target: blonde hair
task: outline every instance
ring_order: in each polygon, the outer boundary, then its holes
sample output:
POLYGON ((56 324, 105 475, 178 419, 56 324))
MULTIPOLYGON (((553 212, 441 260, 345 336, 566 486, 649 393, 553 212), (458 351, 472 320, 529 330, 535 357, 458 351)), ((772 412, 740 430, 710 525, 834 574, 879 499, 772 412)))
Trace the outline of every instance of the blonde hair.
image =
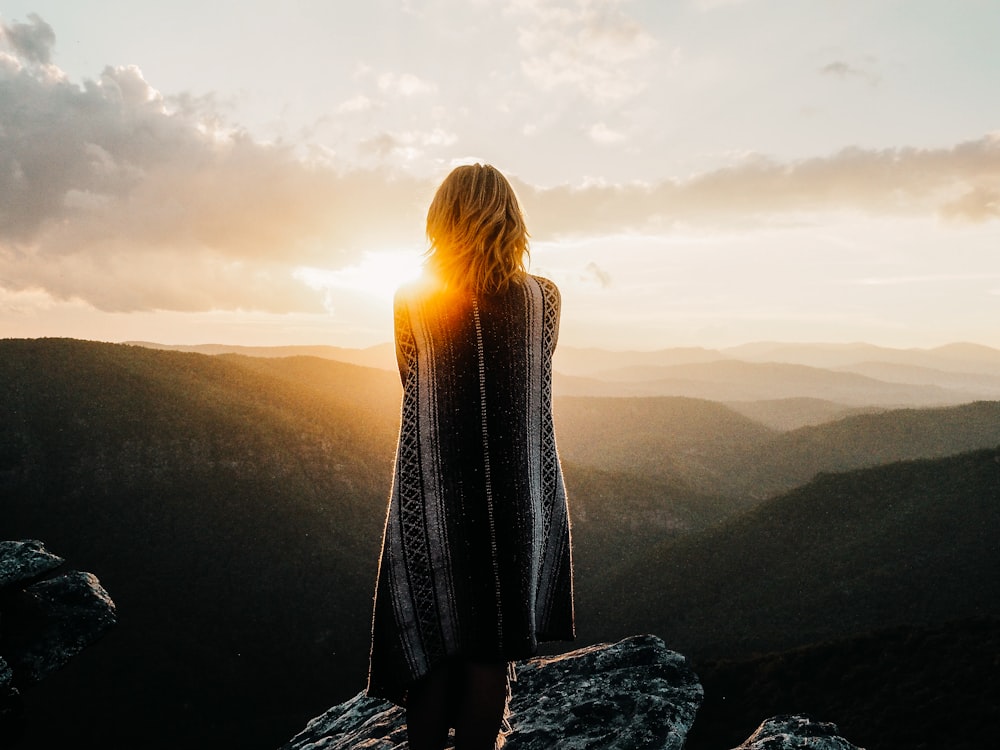
POLYGON ((522 213, 513 189, 505 177, 491 165, 474 164, 456 167, 440 185, 428 209, 426 231, 430 246, 427 252, 427 267, 448 285, 464 288, 475 293, 495 293, 503 290, 512 279, 526 272, 525 259, 528 254, 528 234, 522 213))

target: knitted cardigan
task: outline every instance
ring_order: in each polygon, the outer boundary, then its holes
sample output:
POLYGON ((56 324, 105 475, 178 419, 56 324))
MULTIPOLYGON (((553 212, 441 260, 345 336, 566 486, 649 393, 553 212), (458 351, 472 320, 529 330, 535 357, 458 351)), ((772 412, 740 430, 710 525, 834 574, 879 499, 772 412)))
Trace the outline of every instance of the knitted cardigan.
POLYGON ((394 306, 396 352, 403 389, 399 438, 375 595, 368 693, 405 706, 407 686, 452 656, 487 662, 510 662, 536 655, 539 642, 574 639, 573 596, 569 517, 563 477, 557 453, 551 407, 552 356, 558 336, 561 294, 550 280, 524 274, 499 294, 475 296, 417 284, 398 291, 394 306))

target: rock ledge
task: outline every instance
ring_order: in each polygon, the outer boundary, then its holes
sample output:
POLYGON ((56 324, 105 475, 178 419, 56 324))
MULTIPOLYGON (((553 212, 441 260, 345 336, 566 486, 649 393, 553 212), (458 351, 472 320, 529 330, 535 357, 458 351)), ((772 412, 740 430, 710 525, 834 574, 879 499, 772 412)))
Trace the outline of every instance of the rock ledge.
MULTIPOLYGON (((504 750, 681 750, 703 698, 703 689, 684 656, 667 649, 663 641, 652 635, 639 635, 611 644, 599 644, 556 656, 535 658, 517 664, 512 703, 512 731, 504 750)), ((400 707, 359 694, 314 719, 280 750, 406 750, 405 713, 400 707)), ((861 750, 837 735, 836 727, 804 716, 780 716, 766 721, 736 750, 861 750)))

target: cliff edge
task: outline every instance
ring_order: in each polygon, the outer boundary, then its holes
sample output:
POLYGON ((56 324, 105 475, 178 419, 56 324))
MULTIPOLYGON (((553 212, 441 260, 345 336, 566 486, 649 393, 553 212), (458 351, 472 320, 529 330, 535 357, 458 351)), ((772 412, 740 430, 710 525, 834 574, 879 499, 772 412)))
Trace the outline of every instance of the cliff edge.
MULTIPOLYGON (((506 750, 681 750, 705 693, 685 657, 668 649, 662 640, 652 635, 636 635, 612 644, 594 645, 557 656, 539 657, 518 663, 511 707, 513 732, 507 737, 506 750)), ((406 750, 405 713, 400 707, 360 694, 317 717, 279 750, 406 750)), ((774 717, 765 721, 737 750, 861 750, 838 735, 836 726, 799 715, 774 717)))

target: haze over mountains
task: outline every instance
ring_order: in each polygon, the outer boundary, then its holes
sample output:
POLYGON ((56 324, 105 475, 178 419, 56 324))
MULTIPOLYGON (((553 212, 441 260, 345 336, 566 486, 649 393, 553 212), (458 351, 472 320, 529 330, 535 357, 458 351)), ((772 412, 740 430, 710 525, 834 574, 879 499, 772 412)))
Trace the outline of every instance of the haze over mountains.
MULTIPOLYGON (((561 346, 554 361, 556 395, 603 396, 684 396, 726 402, 753 402, 767 400, 814 399, 843 407, 934 406, 1000 398, 1000 350, 973 344, 954 344, 931 349, 894 349, 863 344, 783 344, 759 343, 724 349, 680 348, 651 351, 614 351, 561 346)), ((136 345, 210 354, 235 353, 259 357, 314 356, 395 371, 395 358, 390 344, 361 349, 318 346, 262 347, 239 347, 220 345, 173 346, 130 341, 136 345)), ((824 417, 822 402, 814 406, 824 417)))
MULTIPOLYGON (((107 747, 132 747, 136 735, 150 738, 144 747, 276 747, 311 717, 363 687, 372 589, 395 445, 400 389, 390 350, 287 349, 234 353, 220 346, 208 354, 60 339, 0 341, 0 516, 4 538, 41 538, 98 575, 119 606, 120 626, 60 678, 40 687, 32 721, 42 728, 26 747, 58 747, 79 737, 79 725, 102 724, 107 747), (77 714, 60 729, 44 713, 52 703, 77 714)), ((1000 379, 1000 352, 970 345, 906 353, 860 347, 791 347, 781 355, 798 361, 767 364, 777 351, 760 345, 741 349, 742 360, 699 349, 627 354, 564 349, 555 412, 573 519, 580 644, 652 631, 702 663, 863 634, 888 626, 943 627, 952 620, 1000 615, 995 535, 1000 487, 1000 401, 960 396, 956 383, 1000 379), (687 396, 573 395, 562 386, 585 378, 606 388, 660 383, 664 367, 703 388, 734 394, 741 374, 758 373, 761 392, 805 391, 797 398, 716 401, 687 396), (862 367, 876 353, 883 373, 931 379, 909 384, 829 368, 862 367), (825 383, 861 393, 843 401, 825 383), (928 407, 928 389, 948 397, 928 407)))

